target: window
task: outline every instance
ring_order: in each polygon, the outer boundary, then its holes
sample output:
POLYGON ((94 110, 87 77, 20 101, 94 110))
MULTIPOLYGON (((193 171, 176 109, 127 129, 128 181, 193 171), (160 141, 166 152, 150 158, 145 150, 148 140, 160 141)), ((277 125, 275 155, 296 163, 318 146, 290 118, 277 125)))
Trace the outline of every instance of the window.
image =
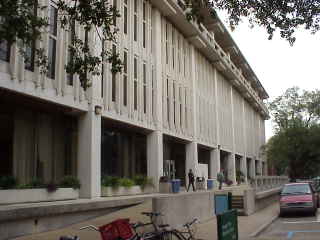
POLYGON ((146 48, 146 1, 144 0, 143 3, 143 48, 146 48))
MULTIPOLYGON (((72 46, 75 39, 74 40, 75 36, 75 22, 74 20, 71 24, 69 34, 69 45, 72 46)), ((67 84, 71 86, 73 85, 73 74, 67 74, 67 84)), ((74 58, 73 53, 70 51, 68 51, 68 53, 67 60, 69 64, 73 62, 74 58)))
MULTIPOLYGON (((115 13, 113 16, 113 25, 116 26, 117 22, 117 17, 115 13)), ((113 7, 113 8, 117 9, 117 0, 113 0, 113 5, 112 3, 113 7)))
MULTIPOLYGON (((111 78, 112 82, 112 101, 115 102, 116 100, 116 73, 114 72, 112 72, 112 80, 111 78)), ((114 43, 112 46, 112 52, 114 56, 116 53, 116 46, 114 43)))
POLYGON ((166 81, 166 85, 167 97, 167 120, 169 124, 170 121, 170 107, 169 92, 169 80, 167 77, 166 81))
POLYGON ((147 75, 146 77, 147 72, 145 71, 147 71, 146 67, 146 63, 144 61, 143 66, 143 105, 144 113, 148 112, 147 111, 147 103, 146 105, 147 95, 146 97, 147 93, 147 88, 146 79, 147 75))
POLYGON ((137 8, 138 8, 137 4, 137 0, 134 0, 134 41, 137 41, 137 8))
POLYGON ((178 70, 180 74, 181 70, 181 57, 180 59, 181 55, 180 57, 181 53, 181 47, 180 49, 181 45, 180 41, 181 43, 181 39, 178 35, 178 70))
POLYGON ((55 77, 55 72, 56 56, 56 52, 57 32, 57 9, 55 6, 51 5, 50 4, 49 11, 49 34, 48 53, 48 69, 47 76, 50 78, 54 79, 55 77))
POLYGON ((127 0, 124 0, 124 17, 123 15, 124 23, 124 27, 123 25, 124 30, 124 34, 127 34, 128 30, 128 26, 127 28, 128 24, 128 4, 127 0))
POLYGON ((155 116, 155 70, 153 65, 152 68, 152 77, 151 75, 152 79, 151 83, 152 93, 151 104, 153 116, 155 116))
POLYGON ((187 103, 188 105, 187 98, 187 88, 185 88, 185 100, 184 98, 185 102, 185 105, 184 103, 185 107, 185 126, 187 130, 188 127, 188 114, 187 103))
POLYGON ((150 37, 151 43, 150 44, 151 48, 152 49, 150 49, 152 54, 153 50, 153 23, 154 25, 153 20, 153 11, 151 8, 151 12, 150 19, 151 17, 150 31, 151 39, 150 37))
POLYGON ((127 106, 127 75, 128 71, 127 66, 127 51, 124 51, 124 58, 123 65, 124 63, 123 70, 124 70, 123 75, 123 105, 126 106, 127 106))
POLYGON ((166 50, 165 48, 166 54, 165 52, 166 56, 166 64, 168 64, 168 25, 166 22, 165 31, 165 40, 166 44, 165 42, 166 46, 165 45, 166 50))
POLYGON ((2 41, 0 44, 0 59, 4 61, 8 61, 9 63, 10 57, 10 48, 7 42, 8 41, 2 41))
POLYGON ((138 78, 137 80, 138 76, 137 62, 137 58, 135 55, 134 60, 134 110, 137 110, 138 101, 137 103, 138 98, 137 94, 138 82, 138 78))
MULTIPOLYGON (((34 71, 34 67, 35 53, 35 44, 36 44, 35 40, 34 40, 29 43, 30 44, 26 47, 25 58, 25 69, 30 71, 34 71)), ((37 16, 38 1, 34 1, 33 14, 35 16, 37 16)), ((33 29, 32 30, 33 32, 33 29)))
POLYGON ((176 89, 176 85, 174 81, 173 82, 173 121, 175 126, 176 122, 176 95, 175 91, 176 89))
POLYGON ((173 28, 172 30, 172 66, 174 70, 175 67, 175 33, 173 28))
POLYGON ((180 121, 180 127, 182 127, 182 119, 181 121, 182 117, 182 98, 181 91, 181 87, 179 87, 179 107, 180 121))

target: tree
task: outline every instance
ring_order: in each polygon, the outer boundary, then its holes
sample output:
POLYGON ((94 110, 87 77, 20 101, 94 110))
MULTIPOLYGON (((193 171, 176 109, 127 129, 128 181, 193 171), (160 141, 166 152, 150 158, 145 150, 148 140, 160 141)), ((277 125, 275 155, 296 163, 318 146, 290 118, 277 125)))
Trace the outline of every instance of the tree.
MULTIPOLYGON (((99 37, 101 47, 107 42, 115 42, 118 30, 114 23, 116 18, 120 16, 115 6, 111 5, 108 0, 72 0, 68 1, 58 0, 57 3, 58 19, 62 29, 72 33, 72 40, 69 46, 69 50, 71 58, 65 67, 68 74, 72 75, 77 74, 82 87, 86 90, 91 84, 89 75, 101 75, 101 66, 104 62, 111 63, 111 72, 120 72, 122 68, 122 64, 118 54, 116 52, 102 48, 98 50, 88 44, 90 33, 94 33, 99 37), (79 36, 78 32, 74 30, 76 25, 81 28, 86 32, 84 39, 79 36)), ((35 47, 36 59, 36 64, 44 69, 41 73, 46 73, 45 69, 49 66, 44 49, 38 46, 40 44, 34 44, 35 41, 42 41, 41 34, 48 30, 49 24, 47 14, 42 15, 43 12, 48 10, 48 6, 39 5, 37 0, 2 0, 0 3, 0 43, 5 42, 10 45, 16 43, 19 45, 20 53, 24 56, 25 62, 29 61, 26 51, 26 48, 31 46, 35 47)))
POLYGON ((275 125, 275 135, 271 138, 269 140, 265 148, 269 165, 275 167, 277 174, 288 174, 292 178, 298 178, 318 175, 320 171, 320 153, 319 149, 320 139, 320 116, 319 112, 320 104, 320 90, 308 91, 303 91, 296 87, 293 87, 286 90, 284 94, 278 97, 268 105, 275 125))
MULTIPOLYGON (((74 32, 72 43, 69 47, 72 58, 66 65, 66 70, 70 75, 77 74, 84 89, 90 86, 89 75, 97 75, 101 74, 101 67, 103 63, 111 63, 113 72, 121 72, 122 64, 120 59, 116 52, 105 49, 97 51, 87 44, 86 40, 77 35, 77 32, 72 30, 74 25, 78 25, 90 33, 96 32, 102 44, 107 41, 114 42, 117 31, 117 29, 114 23, 119 14, 115 7, 107 0, 57 0, 60 22, 63 29, 74 32)), ((232 29, 238 25, 242 18, 248 18, 252 26, 257 25, 264 27, 266 29, 270 40, 273 36, 275 31, 279 29, 281 37, 286 38, 292 45, 295 40, 294 33, 301 26, 309 30, 313 33, 317 32, 320 27, 320 4, 319 0, 314 1, 306 0, 289 0, 285 1, 275 0, 259 0, 255 1, 247 0, 185 0, 186 6, 186 16, 188 20, 194 20, 199 23, 203 21, 202 12, 203 8, 209 9, 213 18, 217 17, 216 10, 223 10, 227 12, 230 26, 232 29)), ((47 30, 48 26, 48 19, 46 14, 42 15, 41 13, 47 6, 40 5, 44 1, 32 0, 0 0, 0 44, 4 42, 11 44, 15 43, 19 44, 19 48, 26 61, 30 61, 26 52, 26 48, 33 47, 37 56, 35 63, 42 69, 41 73, 45 74, 48 62, 44 49, 34 42, 41 41, 41 34, 47 30)))
POLYGON ((302 124, 303 126, 308 127, 312 124, 319 123, 320 117, 320 90, 309 91, 301 90, 297 87, 293 87, 286 90, 284 94, 278 97, 270 103, 268 104, 268 108, 275 124, 275 130, 278 131, 294 126, 298 124, 302 124))
POLYGON ((228 15, 228 19, 231 29, 237 26, 243 18, 247 18, 252 26, 256 25, 261 26, 266 29, 269 38, 271 40, 276 30, 280 30, 280 36, 288 40, 290 44, 294 44, 295 38, 294 33, 299 27, 303 27, 313 33, 317 32, 320 28, 320 1, 302 0, 254 0, 256 1, 248 0, 184 0, 191 8, 190 12, 201 20, 201 7, 210 7, 213 17, 216 10, 222 10, 226 11, 228 15))

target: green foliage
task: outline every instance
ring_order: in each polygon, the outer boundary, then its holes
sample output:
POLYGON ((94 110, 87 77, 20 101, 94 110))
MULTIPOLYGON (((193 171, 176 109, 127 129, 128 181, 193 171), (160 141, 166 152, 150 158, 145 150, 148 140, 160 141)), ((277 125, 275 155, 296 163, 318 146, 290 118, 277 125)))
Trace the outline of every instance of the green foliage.
POLYGON ((1 176, 0 179, 0 189, 10 189, 14 188, 17 184, 17 181, 15 177, 11 176, 1 176))
POLYGON ((257 1, 245 0, 195 0, 185 0, 187 6, 191 8, 187 13, 187 18, 194 20, 194 18, 201 22, 202 21, 201 14, 203 8, 207 8, 213 17, 216 15, 215 11, 221 10, 227 13, 227 19, 232 30, 245 18, 247 18, 252 28, 254 25, 261 26, 266 29, 269 39, 272 39, 274 33, 278 31, 281 37, 288 40, 291 45, 295 42, 295 37, 294 35, 297 29, 303 27, 313 33, 317 32, 320 28, 320 5, 319 1, 299 1, 293 0, 279 1, 261 0, 257 1))
POLYGON ((80 189, 81 185, 79 179, 77 177, 73 176, 64 176, 62 180, 60 181, 59 186, 60 187, 67 188, 80 189))
MULTIPOLYGON (((115 19, 120 16, 117 10, 106 0, 89 0, 85 1, 79 0, 72 0, 68 1, 62 0, 58 0, 57 4, 59 20, 62 29, 68 31, 72 32, 72 40, 70 45, 68 46, 71 58, 65 67, 68 74, 73 75, 78 75, 81 85, 84 90, 91 86, 90 77, 103 74, 101 69, 103 63, 110 63, 112 73, 122 72, 122 63, 118 53, 107 50, 103 47, 101 51, 95 49, 95 45, 103 45, 107 42, 115 42, 118 29, 114 24, 115 19), (75 26, 80 27, 86 31, 85 37, 80 37, 77 31, 75 31, 75 26), (99 36, 98 42, 93 39, 94 33, 99 36)), ((31 60, 26 52, 26 46, 35 47, 35 63, 40 69, 40 74, 46 74, 48 69, 48 59, 43 48, 37 48, 35 42, 42 41, 41 36, 42 33, 48 31, 48 16, 42 17, 42 11, 46 10, 47 6, 38 5, 38 0, 2 0, 0 3, 0 16, 1 20, 0 33, 0 43, 5 41, 10 45, 15 42, 18 43, 19 49, 26 63, 31 60)))
POLYGON ((245 180, 245 176, 243 172, 239 170, 237 170, 236 173, 236 178, 237 182, 244 182, 245 180))
POLYGON ((33 178, 30 183, 25 186, 29 186, 29 188, 41 188, 45 187, 45 185, 41 179, 39 178, 33 178))
POLYGON ((57 4, 61 17, 61 27, 73 33, 72 43, 69 47, 69 51, 72 59, 66 66, 66 72, 71 75, 76 74, 78 75, 82 87, 86 90, 92 84, 89 80, 89 74, 93 75, 100 75, 103 62, 111 63, 111 71, 114 73, 121 72, 122 68, 122 63, 118 53, 104 49, 98 53, 96 53, 94 47, 89 44, 90 34, 94 33, 98 35, 101 46, 107 42, 116 42, 116 36, 118 29, 114 24, 116 18, 120 16, 116 8, 111 5, 107 0, 90 0, 84 1, 72 0, 71 4, 63 0, 59 0, 57 4), (80 39, 74 30, 75 22, 86 30, 85 39, 80 39))
POLYGON ((152 178, 148 178, 147 176, 143 175, 138 175, 133 177, 133 182, 134 180, 135 185, 141 186, 143 188, 149 185, 149 186, 153 186, 153 182, 152 178))
POLYGON ((119 180, 120 186, 126 187, 130 188, 128 187, 131 187, 135 185, 135 182, 132 180, 128 178, 120 178, 119 180))
POLYGON ((292 178, 302 178, 315 176, 319 174, 320 170, 320 152, 319 148, 320 140, 320 90, 308 91, 302 91, 295 87, 289 89, 282 95, 269 104, 269 108, 275 124, 275 134, 268 142, 265 147, 265 153, 267 157, 269 167, 273 167, 278 175, 287 174, 292 178))
POLYGON ((120 178, 115 176, 103 176, 101 182, 102 186, 108 187, 112 187, 115 188, 120 186, 120 178))

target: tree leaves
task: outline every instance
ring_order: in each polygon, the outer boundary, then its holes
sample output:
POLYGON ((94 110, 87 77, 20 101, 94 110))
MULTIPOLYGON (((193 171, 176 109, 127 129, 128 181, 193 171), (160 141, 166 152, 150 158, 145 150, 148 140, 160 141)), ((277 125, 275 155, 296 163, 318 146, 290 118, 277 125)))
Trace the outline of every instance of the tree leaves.
POLYGON ((320 167, 320 152, 319 148, 320 140, 320 113, 319 109, 320 105, 320 91, 318 90, 309 91, 301 90, 297 87, 293 87, 288 89, 287 89, 285 93, 277 98, 269 104, 269 109, 274 121, 276 133, 268 142, 265 149, 269 164, 275 167, 278 174, 284 174, 286 169, 292 178, 305 177, 314 176, 319 173, 320 167))

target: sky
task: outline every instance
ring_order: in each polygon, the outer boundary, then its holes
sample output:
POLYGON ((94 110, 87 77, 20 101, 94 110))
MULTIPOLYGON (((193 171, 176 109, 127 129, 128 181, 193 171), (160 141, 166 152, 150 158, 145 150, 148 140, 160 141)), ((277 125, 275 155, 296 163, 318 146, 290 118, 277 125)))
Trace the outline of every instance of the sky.
MULTIPOLYGON (((282 38, 277 33, 272 40, 268 40, 268 35, 265 29, 256 26, 251 30, 246 23, 241 23, 234 31, 230 33, 260 81, 269 95, 271 100, 285 92, 289 87, 297 86, 302 89, 309 90, 320 88, 320 32, 313 34, 303 29, 297 31, 296 36, 296 41, 292 47, 289 42, 282 38)), ((266 121, 266 139, 270 138, 273 134, 271 120, 266 121)))

